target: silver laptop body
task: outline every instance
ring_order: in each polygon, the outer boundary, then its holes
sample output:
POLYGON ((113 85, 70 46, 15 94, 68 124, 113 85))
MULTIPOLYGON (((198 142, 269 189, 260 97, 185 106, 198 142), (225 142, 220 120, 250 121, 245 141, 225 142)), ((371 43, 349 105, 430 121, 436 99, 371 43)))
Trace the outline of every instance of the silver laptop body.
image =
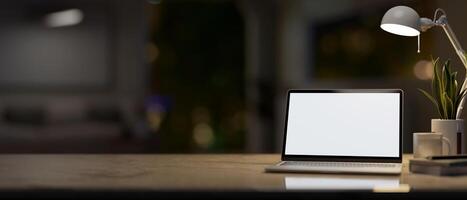
POLYGON ((278 164, 265 167, 266 172, 299 172, 332 173, 384 174, 400 174, 402 167, 402 137, 403 91, 398 89, 342 89, 338 90, 289 90, 288 94, 283 146, 281 160, 278 164))

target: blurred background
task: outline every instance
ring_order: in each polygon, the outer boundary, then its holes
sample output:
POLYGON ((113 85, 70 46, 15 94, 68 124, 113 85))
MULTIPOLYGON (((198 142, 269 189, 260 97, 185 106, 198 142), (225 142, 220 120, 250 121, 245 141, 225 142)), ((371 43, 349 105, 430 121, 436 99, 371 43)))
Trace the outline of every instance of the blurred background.
POLYGON ((437 118, 430 102, 418 92, 417 88, 429 89, 432 72, 431 58, 451 59, 463 79, 465 71, 441 29, 435 28, 421 35, 421 53, 417 54, 417 38, 396 36, 383 31, 379 27, 381 18, 388 9, 397 5, 406 5, 415 9, 421 16, 432 18, 435 9, 441 7, 447 12, 450 23, 462 44, 467 44, 467 27, 464 23, 467 1, 457 0, 377 0, 124 0, 16 0, 4 2, 0 9, 0 153, 247 153, 280 152, 282 145, 286 93, 288 89, 335 88, 402 88, 406 93, 404 127, 404 152, 412 152, 412 132, 430 131, 430 118, 437 118))

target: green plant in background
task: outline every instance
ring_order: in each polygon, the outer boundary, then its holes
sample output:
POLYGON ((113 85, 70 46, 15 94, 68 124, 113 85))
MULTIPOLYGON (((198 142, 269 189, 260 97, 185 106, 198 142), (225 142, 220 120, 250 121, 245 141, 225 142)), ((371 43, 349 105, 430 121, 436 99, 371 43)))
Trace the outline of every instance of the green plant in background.
POLYGON ((424 90, 419 89, 435 106, 441 119, 456 119, 457 110, 461 101, 466 95, 466 90, 462 90, 458 85, 456 78, 457 78, 457 72, 451 72, 450 61, 448 60, 441 66, 439 62, 439 57, 438 59, 432 61, 433 65, 433 69, 432 88, 431 94, 424 90))

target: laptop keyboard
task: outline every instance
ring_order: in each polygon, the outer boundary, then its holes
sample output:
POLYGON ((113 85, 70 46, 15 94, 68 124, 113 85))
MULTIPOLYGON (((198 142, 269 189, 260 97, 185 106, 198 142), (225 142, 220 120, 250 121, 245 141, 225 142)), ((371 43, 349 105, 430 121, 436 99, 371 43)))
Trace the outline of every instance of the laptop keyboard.
POLYGON ((372 163, 352 162, 327 162, 307 161, 287 161, 280 164, 283 166, 299 166, 320 167, 347 167, 345 168, 352 167, 358 168, 365 167, 383 167, 392 168, 397 166, 397 164, 391 163, 372 163))

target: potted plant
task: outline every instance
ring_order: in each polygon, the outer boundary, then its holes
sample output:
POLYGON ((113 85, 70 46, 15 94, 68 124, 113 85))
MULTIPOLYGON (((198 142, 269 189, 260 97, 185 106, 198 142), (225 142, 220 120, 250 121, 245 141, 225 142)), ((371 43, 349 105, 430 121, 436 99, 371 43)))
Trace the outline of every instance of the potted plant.
MULTIPOLYGON (((457 116, 458 108, 466 94, 466 90, 460 88, 456 80, 457 76, 457 72, 452 72, 449 60, 441 65, 438 59, 432 61, 434 74, 433 72, 431 94, 424 90, 419 89, 434 105, 439 115, 439 119, 431 119, 431 132, 439 132, 449 139, 452 148, 449 150, 449 154, 463 153, 465 148, 465 144, 462 144, 464 130, 463 119, 458 119, 457 116)), ((447 148, 443 152, 448 153, 447 148)))

